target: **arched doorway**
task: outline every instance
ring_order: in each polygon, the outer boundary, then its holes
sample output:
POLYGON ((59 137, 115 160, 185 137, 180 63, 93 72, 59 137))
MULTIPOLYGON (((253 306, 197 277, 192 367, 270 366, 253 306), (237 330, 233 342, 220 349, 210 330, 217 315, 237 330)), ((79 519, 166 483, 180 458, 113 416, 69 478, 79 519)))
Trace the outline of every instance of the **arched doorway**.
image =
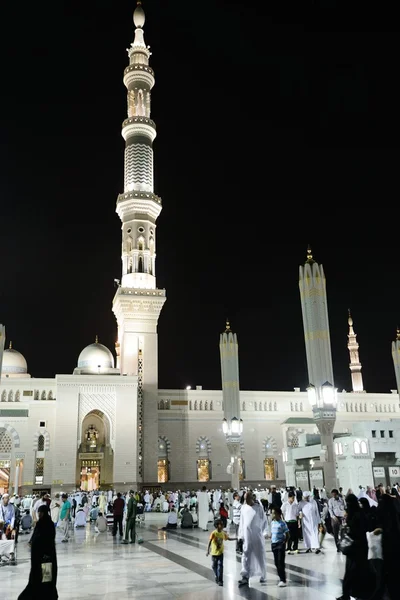
POLYGON ((113 485, 113 463, 114 459, 113 452, 110 442, 110 423, 106 414, 99 410, 93 410, 84 417, 81 428, 81 437, 78 455, 77 468, 77 487, 84 491, 89 491, 108 488, 113 485))

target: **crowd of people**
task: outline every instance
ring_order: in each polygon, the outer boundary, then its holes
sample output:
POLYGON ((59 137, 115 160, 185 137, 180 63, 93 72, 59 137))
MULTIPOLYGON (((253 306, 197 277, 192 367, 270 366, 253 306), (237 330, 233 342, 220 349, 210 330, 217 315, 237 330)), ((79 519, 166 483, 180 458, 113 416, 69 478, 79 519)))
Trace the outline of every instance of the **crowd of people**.
POLYGON ((114 538, 118 535, 123 544, 143 542, 136 534, 136 524, 149 512, 166 513, 166 530, 199 528, 206 532, 213 524, 206 553, 211 555, 216 584, 223 586, 223 570, 224 542, 233 539, 236 543, 236 552, 241 558, 241 578, 238 582, 239 587, 248 586, 251 577, 258 577, 261 584, 266 583, 266 539, 270 540, 278 577, 278 587, 285 587, 287 583, 285 562, 287 554, 309 553, 322 554, 326 534, 332 535, 338 553, 345 555, 346 559, 342 596, 337 600, 349 600, 354 597, 360 600, 394 600, 398 598, 396 575, 397 557, 397 543, 400 538, 400 489, 397 483, 393 488, 362 486, 355 493, 351 490, 333 489, 328 493, 324 488, 307 491, 292 487, 283 488, 227 490, 218 489, 208 490, 205 486, 199 491, 130 491, 124 494, 110 490, 106 492, 81 492, 19 497, 3 494, 0 503, 0 558, 3 563, 15 564, 17 537, 27 532, 31 556, 31 569, 27 586, 19 596, 21 600, 38 597, 57 598, 57 575, 56 536, 63 543, 68 543, 72 529, 84 528, 93 522, 95 535, 109 531, 114 538))

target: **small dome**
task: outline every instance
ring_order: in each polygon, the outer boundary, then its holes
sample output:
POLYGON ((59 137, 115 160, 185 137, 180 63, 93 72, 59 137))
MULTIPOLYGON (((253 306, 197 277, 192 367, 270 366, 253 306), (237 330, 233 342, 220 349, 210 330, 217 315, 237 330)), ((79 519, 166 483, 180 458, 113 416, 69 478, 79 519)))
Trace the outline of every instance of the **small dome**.
POLYGON ((133 18, 135 26, 138 28, 143 28, 145 21, 145 14, 140 2, 138 2, 138 4, 134 12, 133 18))
POLYGON ((114 359, 110 350, 105 346, 97 341, 83 349, 78 358, 78 368, 85 369, 94 369, 92 370, 114 368, 114 359))
POLYGON ((19 352, 13 349, 10 343, 10 347, 3 352, 3 358, 2 367, 1 371, 3 375, 18 374, 27 374, 27 363, 23 355, 19 352))

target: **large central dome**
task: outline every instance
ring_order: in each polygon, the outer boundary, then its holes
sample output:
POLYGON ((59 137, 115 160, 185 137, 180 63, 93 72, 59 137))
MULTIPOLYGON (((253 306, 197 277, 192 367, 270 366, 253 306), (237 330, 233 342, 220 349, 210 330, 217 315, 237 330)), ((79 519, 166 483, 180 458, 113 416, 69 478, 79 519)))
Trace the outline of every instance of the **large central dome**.
POLYGON ((78 369, 89 369, 95 371, 106 369, 114 369, 114 358, 110 350, 105 346, 97 341, 83 349, 78 358, 78 369))

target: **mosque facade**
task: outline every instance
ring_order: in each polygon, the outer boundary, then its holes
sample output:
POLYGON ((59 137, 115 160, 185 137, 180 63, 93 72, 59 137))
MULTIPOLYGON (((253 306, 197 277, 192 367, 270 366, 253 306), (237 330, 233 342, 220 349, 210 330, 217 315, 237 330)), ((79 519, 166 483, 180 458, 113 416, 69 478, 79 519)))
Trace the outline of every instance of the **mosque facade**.
MULTIPOLYGON (((139 2, 134 14, 135 38, 128 51, 129 61, 123 77, 127 92, 127 116, 121 128, 125 142, 124 165, 124 189, 118 197, 116 209, 122 224, 122 273, 113 302, 113 311, 117 322, 118 336, 114 354, 96 339, 81 352, 74 373, 46 379, 30 377, 26 358, 10 343, 4 348, 6 331, 0 324, 0 493, 7 491, 23 494, 41 490, 62 491, 104 489, 126 490, 132 488, 195 489, 205 484, 209 487, 229 487, 231 480, 229 470, 230 456, 222 430, 224 396, 222 390, 203 390, 199 385, 195 389, 163 390, 158 388, 157 322, 166 298, 166 291, 158 288, 156 281, 156 222, 162 208, 161 198, 155 194, 153 183, 153 145, 157 128, 151 117, 151 93, 156 80, 149 62, 151 53, 144 40, 145 14, 139 2)), ((306 488, 324 485, 323 447, 307 392, 295 387, 291 392, 240 391, 240 417, 244 421, 240 445, 240 479, 243 485, 261 486, 286 483, 306 488)), ((364 391, 358 345, 352 318, 349 314, 348 344, 352 385, 352 392, 338 391, 334 432, 337 478, 344 489, 367 485, 400 481, 400 410, 398 390, 375 395, 364 391)), ((392 352, 398 389, 400 385, 400 335, 399 331, 392 352)), ((310 342, 310 332, 305 331, 305 352, 316 361, 323 361, 323 357, 310 342)), ((305 306, 302 300, 303 318, 312 322, 313 301, 305 306)), ((329 328, 325 303, 327 329, 324 334, 317 332, 330 352, 329 328)), ((317 265, 318 277, 325 279, 322 266, 317 265)), ((309 249, 304 272, 313 259, 309 249)), ((327 361, 327 376, 334 380, 327 361)))

